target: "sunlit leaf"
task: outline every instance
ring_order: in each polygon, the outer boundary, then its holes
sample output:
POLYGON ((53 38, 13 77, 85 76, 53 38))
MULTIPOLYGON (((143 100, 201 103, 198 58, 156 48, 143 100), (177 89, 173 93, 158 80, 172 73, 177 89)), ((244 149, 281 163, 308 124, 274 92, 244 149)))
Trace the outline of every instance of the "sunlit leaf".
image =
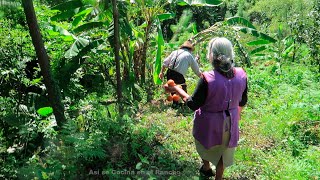
POLYGON ((180 6, 185 6, 189 4, 183 1, 181 2, 176 3, 180 6))
POLYGON ((36 85, 40 83, 42 83, 40 82, 44 79, 41 77, 39 78, 34 79, 29 83, 32 85, 36 85))
POLYGON ((175 16, 175 14, 173 13, 165 13, 157 15, 159 20, 162 21, 160 20, 165 20, 174 18, 175 16))
POLYGON ((139 170, 141 169, 142 163, 140 162, 136 164, 136 169, 139 170))
POLYGON ((270 41, 262 39, 260 39, 258 40, 252 41, 247 43, 248 46, 252 46, 261 45, 272 43, 270 41))
POLYGON ((38 109, 37 112, 39 115, 46 117, 53 113, 53 111, 52 107, 45 107, 38 109))
POLYGON ((113 76, 114 75, 114 71, 111 67, 108 72, 110 76, 113 76))
POLYGON ((193 23, 192 25, 193 33, 196 34, 198 33, 197 28, 197 27, 196 23, 193 23))

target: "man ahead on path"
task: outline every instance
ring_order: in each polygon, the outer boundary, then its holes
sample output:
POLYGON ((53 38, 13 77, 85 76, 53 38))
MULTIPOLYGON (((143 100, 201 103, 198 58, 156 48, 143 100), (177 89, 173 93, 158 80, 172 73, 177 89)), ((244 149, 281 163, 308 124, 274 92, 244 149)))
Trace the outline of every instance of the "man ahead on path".
POLYGON ((201 72, 198 65, 197 61, 192 54, 194 50, 194 46, 192 45, 191 41, 188 40, 183 43, 178 50, 173 51, 164 61, 159 76, 160 79, 163 79, 163 75, 166 68, 168 68, 166 75, 167 80, 172 79, 177 84, 181 84, 184 91, 187 91, 187 87, 185 77, 187 73, 189 67, 192 67, 191 68, 195 74, 199 77, 201 77, 201 72))

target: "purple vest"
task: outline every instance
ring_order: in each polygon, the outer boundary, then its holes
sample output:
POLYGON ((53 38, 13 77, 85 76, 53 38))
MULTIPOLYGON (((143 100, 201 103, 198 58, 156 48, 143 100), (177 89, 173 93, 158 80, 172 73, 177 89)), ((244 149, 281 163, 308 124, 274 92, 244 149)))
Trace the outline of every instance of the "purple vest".
POLYGON ((208 72, 203 73, 204 78, 208 83, 208 91, 206 100, 204 105, 197 110, 196 111, 194 117, 193 135, 204 147, 208 149, 213 146, 222 144, 223 126, 223 122, 226 117, 225 110, 229 109, 230 115, 231 120, 230 139, 228 147, 236 147, 238 143, 239 137, 239 128, 238 124, 239 118, 238 106, 241 99, 246 86, 246 81, 247 77, 245 71, 241 68, 235 68, 235 77, 229 79, 225 77, 215 70, 208 72))

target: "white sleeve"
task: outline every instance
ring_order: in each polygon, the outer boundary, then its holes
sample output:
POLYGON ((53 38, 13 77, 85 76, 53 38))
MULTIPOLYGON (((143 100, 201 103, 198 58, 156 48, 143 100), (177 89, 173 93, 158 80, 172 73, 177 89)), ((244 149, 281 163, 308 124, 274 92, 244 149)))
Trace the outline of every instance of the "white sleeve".
POLYGON ((194 73, 198 76, 199 76, 201 72, 200 71, 198 64, 193 56, 191 54, 191 61, 190 59, 191 65, 191 67, 194 73))
POLYGON ((163 63, 163 66, 168 68, 170 64, 171 60, 174 56, 175 52, 174 54, 175 51, 174 51, 166 58, 165 59, 163 63))

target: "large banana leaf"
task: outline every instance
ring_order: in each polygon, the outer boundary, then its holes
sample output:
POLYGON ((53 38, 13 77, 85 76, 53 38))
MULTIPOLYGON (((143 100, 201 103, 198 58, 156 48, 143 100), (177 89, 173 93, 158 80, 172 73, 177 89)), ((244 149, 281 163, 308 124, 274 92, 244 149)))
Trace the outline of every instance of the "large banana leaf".
POLYGON ((101 39, 93 41, 89 43, 89 40, 81 37, 78 37, 61 27, 56 25, 52 25, 51 28, 53 29, 48 31, 49 33, 56 32, 61 34, 59 35, 62 35, 65 41, 69 41, 75 39, 75 41, 71 46, 67 52, 65 53, 65 57, 68 58, 73 58, 71 57, 79 56, 79 54, 87 53, 88 51, 92 50, 98 46, 100 44, 104 42, 101 39))
POLYGON ((76 40, 65 54, 65 58, 71 58, 77 56, 80 51, 89 44, 89 40, 88 39, 80 38, 82 37, 77 37, 76 40))
POLYGON ((255 29, 246 27, 238 26, 233 26, 232 28, 238 31, 240 31, 247 34, 250 34, 256 37, 260 38, 264 40, 266 40, 273 43, 277 41, 277 40, 273 38, 268 35, 261 32, 259 32, 255 29))
POLYGON ((74 19, 72 23, 72 26, 75 27, 82 21, 87 17, 87 15, 91 13, 93 9, 92 7, 88 8, 87 8, 83 10, 76 14, 74 19))
POLYGON ((268 35, 258 31, 256 29, 251 22, 241 17, 233 17, 229 18, 225 21, 227 24, 232 26, 232 28, 238 31, 240 31, 247 34, 250 34, 261 39, 254 41, 248 43, 249 46, 256 45, 260 45, 264 44, 273 43, 277 41, 277 40, 273 38, 268 35))
POLYGON ((160 23, 159 19, 157 19, 156 22, 158 27, 156 28, 158 29, 157 44, 158 45, 156 59, 154 69, 153 75, 153 79, 155 84, 160 85, 162 82, 161 78, 160 80, 159 78, 159 74, 161 70, 161 55, 164 48, 164 40, 160 23))
POLYGON ((251 22, 250 22, 244 18, 236 16, 237 17, 232 17, 227 19, 225 22, 229 25, 242 25, 242 26, 254 29, 256 29, 251 22))
POLYGON ((87 45, 83 48, 81 50, 78 54, 78 56, 83 56, 87 54, 87 53, 91 51, 94 52, 95 52, 94 49, 95 51, 97 47, 101 45, 105 42, 103 39, 98 39, 93 41, 92 41, 87 45))
POLYGON ((105 24, 102 22, 90 22, 86 23, 82 25, 79 26, 73 30, 73 32, 78 33, 88 30, 99 27, 101 27, 105 24))
POLYGON ((252 55, 259 52, 263 51, 267 49, 266 46, 261 46, 251 51, 250 54, 252 55))
POLYGON ((179 0, 175 1, 169 0, 170 3, 175 2, 179 5, 182 6, 186 5, 201 6, 217 6, 219 5, 224 1, 220 0, 179 0))
MULTIPOLYGON (((72 53, 72 58, 68 60, 66 64, 61 67, 61 72, 60 72, 63 79, 59 80, 61 81, 60 84, 63 88, 66 88, 66 85, 69 84, 70 79, 72 74, 84 63, 85 59, 86 58, 81 58, 89 52, 96 48, 103 43, 104 43, 104 40, 103 39, 99 39, 97 40, 89 42, 85 40, 83 40, 86 45, 82 48, 82 45, 80 45, 81 47, 78 47, 77 51, 72 53)), ((79 38, 80 40, 78 41, 81 41, 81 39, 79 38)))

